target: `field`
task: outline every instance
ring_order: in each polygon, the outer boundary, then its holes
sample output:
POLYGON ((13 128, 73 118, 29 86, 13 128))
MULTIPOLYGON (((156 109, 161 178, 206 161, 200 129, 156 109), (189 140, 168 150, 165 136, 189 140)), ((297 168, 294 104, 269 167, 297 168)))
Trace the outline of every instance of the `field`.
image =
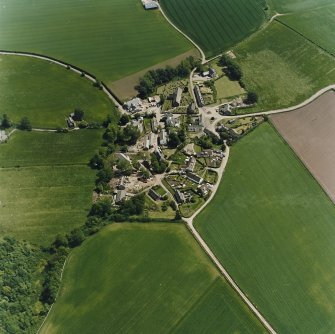
POLYGON ((332 6, 328 6, 302 12, 291 15, 279 17, 278 20, 286 24, 297 31, 316 44, 325 49, 331 53, 335 56, 335 8, 334 3, 332 6))
POLYGON ((265 1, 261 0, 240 0, 242 1, 230 0, 225 1, 219 0, 212 0, 206 2, 202 0, 161 0, 161 6, 173 22, 199 45, 208 57, 214 56, 231 47, 259 29, 264 22, 267 15, 264 11, 265 1))
POLYGON ((71 253, 66 266, 59 297, 41 332, 51 334, 60 333, 124 333, 261 333, 262 329, 228 285, 219 275, 216 269, 198 246, 184 226, 179 224, 115 224, 104 229, 97 235, 86 241, 83 246, 71 253))
POLYGON ((45 133, 34 132, 30 133, 19 132, 14 134, 7 144, 0 145, 0 177, 1 181, 0 196, 0 235, 10 235, 36 243, 45 245, 51 242, 56 234, 69 231, 74 227, 83 224, 91 205, 95 174, 87 165, 89 159, 100 145, 102 134, 101 130, 84 130, 67 134, 45 133))
POLYGON ((82 108, 85 113, 85 120, 89 122, 94 121, 100 122, 106 119, 107 114, 115 113, 114 106, 104 93, 93 87, 90 81, 64 68, 46 61, 17 56, 0 56, 0 69, 1 73, 0 80, 0 100, 1 106, 0 111, 1 115, 6 113, 12 121, 18 123, 23 116, 28 117, 33 127, 50 128, 54 128, 58 126, 65 127, 66 123, 65 118, 76 108, 82 108))
POLYGON ((335 91, 330 91, 319 98, 311 104, 293 112, 275 115, 271 116, 271 120, 277 129, 294 150, 335 203, 335 175, 334 171, 335 157, 333 149, 333 145, 335 138, 335 91))
POLYGON ((109 83, 183 53, 193 48, 190 42, 168 24, 159 11, 145 11, 140 1, 136 0, 80 0, 60 0, 56 2, 52 0, 31 0, 23 1, 1 0, 0 23, 1 34, 0 39, 1 48, 6 50, 27 51, 36 52, 55 57, 67 62, 71 63, 97 75, 100 79, 109 83))
POLYGON ((280 13, 296 12, 304 10, 311 9, 318 7, 322 7, 324 6, 333 4, 333 0, 269 0, 269 1, 276 11, 280 13))
POLYGON ((334 220, 335 207, 319 185, 289 147, 269 124, 265 123, 245 137, 232 147, 230 159, 217 194, 214 199, 196 219, 196 227, 225 267, 242 289, 279 333, 311 334, 320 333, 333 333, 335 329, 335 228, 334 220))
POLYGON ((295 32, 281 24, 275 21, 266 29, 258 33, 248 40, 240 44, 234 51, 242 68, 247 89, 257 91, 259 98, 259 102, 257 107, 248 109, 250 112, 258 110, 271 110, 294 105, 303 101, 325 86, 335 83, 335 59, 317 47, 295 32))

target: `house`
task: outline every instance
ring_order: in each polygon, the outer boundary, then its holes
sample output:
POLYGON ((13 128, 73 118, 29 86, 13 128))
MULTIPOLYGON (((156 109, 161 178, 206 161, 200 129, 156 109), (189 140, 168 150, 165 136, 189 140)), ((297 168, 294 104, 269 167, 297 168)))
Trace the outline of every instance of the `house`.
POLYGON ((180 125, 179 117, 174 117, 172 113, 168 113, 166 114, 165 125, 168 127, 179 127, 180 125))
POLYGON ((153 1, 146 1, 144 4, 144 8, 147 10, 158 9, 158 5, 157 2, 153 1))
POLYGON ((127 102, 125 102, 123 106, 125 110, 126 110, 132 113, 136 112, 140 112, 142 109, 142 103, 141 99, 136 97, 136 98, 133 99, 127 102))
POLYGON ((178 87, 174 95, 173 106, 173 107, 177 107, 180 106, 181 102, 182 93, 182 89, 179 87, 178 87))
POLYGON ((211 149, 206 149, 202 151, 197 153, 197 158, 205 158, 212 157, 213 155, 213 150, 211 149))
POLYGON ((5 131, 4 130, 0 130, 0 143, 3 142, 5 142, 8 138, 8 136, 7 136, 5 131))
POLYGON ((193 172, 196 164, 196 159, 193 157, 191 157, 187 163, 186 170, 186 171, 193 172))
POLYGON ((209 186, 208 184, 204 184, 200 186, 199 185, 198 190, 199 192, 202 197, 205 197, 209 192, 209 186))
POLYGON ((158 128, 158 122, 156 118, 154 116, 151 120, 151 127, 153 132, 157 132, 158 128))
POLYGON ((188 125, 188 131, 191 132, 199 132, 203 130, 203 128, 202 115, 200 115, 192 117, 192 123, 188 125))
POLYGON ((156 193, 154 189, 151 188, 148 193, 149 196, 155 201, 157 201, 161 199, 161 196, 157 193, 156 193))
POLYGON ((211 68, 210 68, 208 72, 209 72, 209 76, 212 78, 216 78, 217 74, 216 76, 216 72, 215 69, 211 68))
POLYGON ((123 153, 115 153, 115 157, 117 160, 121 160, 126 161, 130 163, 132 163, 130 158, 126 155, 123 153))
POLYGON ((115 203, 120 203, 126 196, 126 191, 124 190, 118 190, 116 194, 115 201, 115 203))
POLYGON ((188 107, 187 112, 190 114, 195 114, 197 112, 196 107, 196 105, 193 101, 188 107))
POLYGON ((75 123, 72 117, 70 115, 67 119, 67 124, 69 128, 74 128, 75 127, 75 123))
POLYGON ((158 160, 164 160, 164 155, 159 147, 154 151, 156 152, 154 152, 157 157, 158 160))
POLYGON ((200 185, 201 183, 202 185, 203 179, 194 173, 192 172, 188 172, 187 170, 186 174, 187 178, 193 182, 200 185))
POLYGON ((231 115, 232 108, 230 104, 227 103, 225 104, 219 109, 219 113, 223 115, 231 115))
POLYGON ((195 95, 198 106, 200 107, 204 106, 204 101, 198 85, 195 85, 194 90, 195 95))
POLYGON ((209 71, 203 71, 202 74, 203 77, 205 77, 209 76, 209 71))
POLYGON ((150 97, 149 96, 148 101, 151 105, 152 106, 157 106, 160 102, 161 100, 159 95, 155 95, 155 96, 150 97))
POLYGON ((164 129, 160 132, 159 137, 159 144, 162 146, 166 146, 168 141, 166 129, 165 131, 164 129))
POLYGON ((123 175, 119 180, 119 182, 117 186, 117 189, 120 190, 125 190, 125 184, 124 186, 125 181, 125 177, 123 175))
POLYGON ((175 196, 175 197, 178 203, 180 203, 180 204, 185 202, 185 197, 183 193, 181 191, 177 190, 176 189, 175 196))

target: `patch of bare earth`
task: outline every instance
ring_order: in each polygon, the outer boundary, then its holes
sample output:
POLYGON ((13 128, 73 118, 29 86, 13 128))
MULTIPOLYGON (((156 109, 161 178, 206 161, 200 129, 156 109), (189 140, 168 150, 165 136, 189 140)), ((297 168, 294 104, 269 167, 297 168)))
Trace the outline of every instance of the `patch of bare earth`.
POLYGON ((112 91, 122 100, 127 100, 137 95, 138 94, 135 88, 139 81, 140 77, 144 76, 148 71, 159 68, 163 68, 169 65, 173 67, 177 66, 182 60, 192 55, 195 58, 200 58, 199 51, 195 48, 191 50, 176 57, 172 58, 148 68, 116 81, 112 82, 108 82, 107 84, 112 91))
POLYGON ((335 204, 335 91, 329 91, 305 107, 289 112, 271 116, 272 123, 296 153, 320 184, 335 204))

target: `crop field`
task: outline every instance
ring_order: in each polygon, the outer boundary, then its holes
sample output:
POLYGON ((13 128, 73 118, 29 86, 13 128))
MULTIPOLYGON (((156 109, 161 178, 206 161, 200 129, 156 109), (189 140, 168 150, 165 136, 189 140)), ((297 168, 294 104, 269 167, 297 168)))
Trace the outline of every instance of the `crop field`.
POLYGON ((331 53, 335 56, 335 6, 333 2, 332 6, 328 6, 319 8, 314 10, 310 10, 290 15, 278 17, 277 20, 286 24, 295 30, 302 34, 307 38, 313 42, 331 53))
POLYGON ((332 200, 335 202, 335 175, 334 171, 335 161, 334 147, 335 135, 335 92, 331 91, 326 93, 312 103, 296 111, 271 116, 271 121, 284 138, 289 144, 319 182, 332 200))
POLYGON ((0 28, 1 32, 0 43, 2 49, 16 51, 31 51, 55 57, 80 67, 87 71, 91 72, 107 83, 111 82, 181 54, 193 48, 192 44, 172 27, 164 18, 159 11, 144 11, 140 0, 61 0, 57 1, 49 0, 28 0, 24 1, 0 0, 0 28))
POLYGON ((198 44, 203 50, 208 57, 216 55, 231 47, 259 29, 265 20, 266 16, 264 9, 266 6, 265 0, 243 0, 239 1, 233 0, 212 0, 208 1, 198 0, 162 0, 161 5, 166 13, 174 23, 198 44))
POLYGON ((333 333, 335 329, 335 228, 334 220, 335 208, 320 186, 285 142, 269 124, 265 123, 233 146, 230 159, 218 191, 214 199, 196 219, 196 227, 214 252, 242 289, 257 306, 266 318, 279 333, 313 334, 318 333, 333 333))
POLYGON ((60 333, 126 333, 257 333, 264 332, 253 316, 245 307, 229 286, 219 275, 216 269, 182 224, 128 224, 124 223, 108 226, 71 253, 66 265, 59 297, 40 333, 56 334, 60 333))
POLYGON ((113 104, 104 93, 93 87, 90 81, 64 68, 46 61, 31 58, 16 56, 0 56, 0 69, 1 73, 0 80, 0 101, 1 105, 0 110, 1 115, 6 113, 12 121, 18 123, 23 116, 28 117, 33 127, 49 128, 66 127, 66 123, 65 119, 75 108, 79 108, 83 109, 85 113, 84 117, 87 122, 93 121, 100 122, 106 119, 107 115, 115 112, 115 108, 113 104))
POLYGON ((270 4, 275 8, 277 12, 281 13, 296 12, 315 8, 333 4, 333 0, 269 0, 270 4))
POLYGON ((86 165, 89 159, 100 144, 102 134, 100 130, 84 130, 67 134, 45 133, 34 132, 30 133, 18 132, 11 137, 8 143, 0 145, 0 231, 1 235, 12 235, 21 239, 25 239, 38 244, 48 244, 53 240, 56 234, 69 231, 76 226, 83 224, 92 202, 92 191, 94 187, 95 172, 86 165))
POLYGON ((270 110, 295 105, 305 100, 322 88, 335 82, 335 59, 331 56, 327 54, 298 34, 280 23, 275 21, 266 29, 260 32, 247 41, 242 43, 234 50, 238 61, 242 68, 247 89, 258 92, 259 100, 257 107, 248 109, 248 112, 264 110, 270 110))

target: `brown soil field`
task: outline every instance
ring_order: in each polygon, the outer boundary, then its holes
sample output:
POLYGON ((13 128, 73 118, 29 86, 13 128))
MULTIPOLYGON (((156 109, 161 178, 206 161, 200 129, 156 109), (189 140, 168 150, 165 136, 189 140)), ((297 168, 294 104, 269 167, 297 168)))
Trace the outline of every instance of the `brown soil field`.
POLYGON ((329 91, 305 107, 290 112, 274 115, 270 117, 272 122, 275 127, 303 162, 312 174, 318 181, 335 204, 335 91, 329 91))
POLYGON ((192 55, 195 58, 200 58, 200 52, 195 48, 191 50, 176 57, 170 59, 158 64, 131 75, 123 78, 117 81, 111 82, 107 82, 108 87, 117 95, 119 99, 125 101, 137 95, 138 94, 134 87, 138 84, 140 78, 150 70, 160 68, 164 68, 168 65, 174 67, 178 65, 182 60, 192 55))

